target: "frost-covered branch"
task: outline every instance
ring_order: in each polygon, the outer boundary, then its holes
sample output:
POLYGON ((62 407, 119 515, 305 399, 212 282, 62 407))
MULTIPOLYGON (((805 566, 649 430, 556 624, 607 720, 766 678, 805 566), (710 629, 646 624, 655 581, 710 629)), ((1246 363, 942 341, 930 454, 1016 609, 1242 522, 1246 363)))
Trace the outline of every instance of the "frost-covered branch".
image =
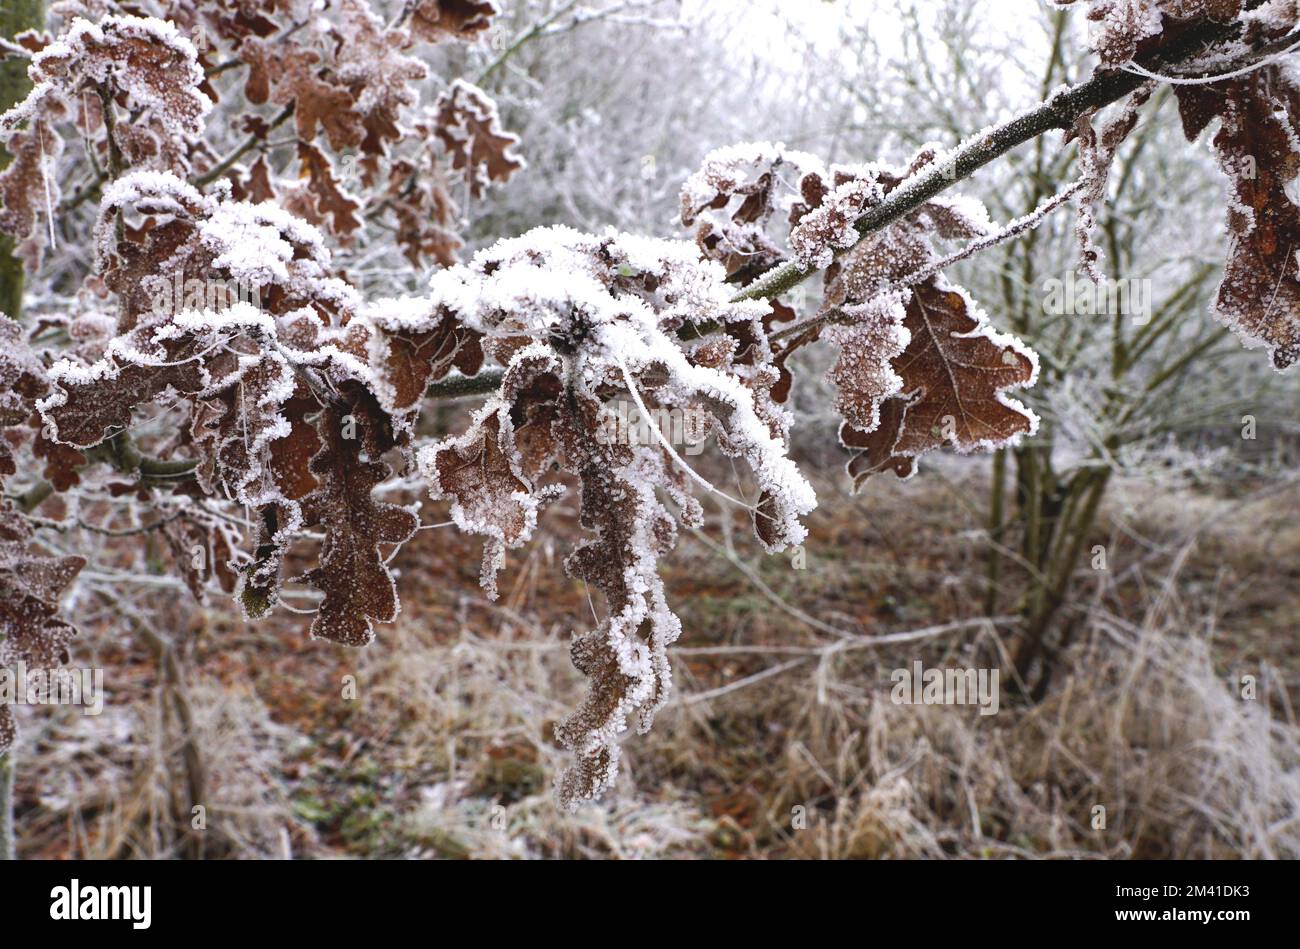
MULTIPOLYGON (((875 233, 917 209, 927 201, 1005 153, 1052 130, 1068 130, 1085 113, 1116 102, 1148 81, 1144 76, 1123 70, 1101 71, 1084 82, 1054 93, 1043 103, 998 126, 974 134, 946 155, 937 157, 930 169, 864 212, 854 226, 861 237, 875 233)), ((1159 70, 1191 58, 1213 45, 1235 37, 1241 29, 1236 23, 1220 24, 1208 21, 1190 29, 1145 65, 1159 70)), ((781 295, 817 273, 818 268, 791 261, 767 271, 738 294, 736 300, 771 299, 781 295)), ((1274 50, 1275 43, 1262 44, 1249 58, 1252 62, 1274 50)))

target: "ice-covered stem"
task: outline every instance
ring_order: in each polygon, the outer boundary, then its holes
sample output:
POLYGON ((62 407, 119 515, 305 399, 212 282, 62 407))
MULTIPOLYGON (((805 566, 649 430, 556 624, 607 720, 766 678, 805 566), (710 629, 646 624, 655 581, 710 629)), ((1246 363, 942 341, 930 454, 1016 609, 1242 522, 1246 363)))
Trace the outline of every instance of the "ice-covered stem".
POLYGON ((295 103, 291 102, 277 114, 263 132, 250 134, 240 145, 224 158, 220 160, 208 171, 195 179, 195 186, 202 188, 224 175, 237 161, 263 141, 270 132, 278 128, 294 115, 295 103))
MULTIPOLYGON (((1050 131, 1070 129, 1082 114, 1118 101, 1149 80, 1139 73, 1122 70, 1099 69, 1090 79, 1056 92, 1040 104, 1004 123, 970 137, 866 211, 854 226, 860 238, 882 230, 1005 153, 1050 131)), ((1207 20, 1192 27, 1154 55, 1145 58, 1140 65, 1149 72, 1163 72, 1239 35, 1240 23, 1222 24, 1207 20)), ((820 270, 790 260, 768 270, 732 298, 732 302, 777 298, 820 270)), ((501 372, 486 371, 470 379, 456 379, 434 385, 428 393, 431 398, 452 398, 492 392, 500 382, 501 372)), ((685 325, 678 334, 689 340, 716 332, 721 328, 713 321, 685 325)), ((1290 44, 1293 36, 1261 45, 1246 58, 1252 61, 1290 44)))
MULTIPOLYGON (((126 474, 138 474, 142 485, 170 486, 193 479, 197 463, 194 459, 160 459, 142 454, 127 432, 121 432, 101 444, 85 451, 88 462, 101 461, 126 474)), ((33 511, 53 493, 54 487, 48 480, 40 480, 22 494, 10 498, 24 514, 33 511)))
POLYGON ((425 391, 425 397, 434 400, 448 401, 460 398, 491 393, 499 389, 504 370, 485 370, 472 377, 458 376, 447 378, 430 384, 425 391))
POLYGON ((576 0, 569 0, 549 15, 539 20, 500 53, 479 75, 475 83, 481 86, 521 48, 539 36, 554 23, 576 6, 576 0))
MULTIPOLYGON (((14 254, 14 240, 8 235, 0 234, 0 312, 16 320, 20 318, 22 306, 24 277, 22 261, 14 254)), ((10 41, 25 30, 42 28, 45 22, 45 0, 6 0, 0 7, 0 37, 10 41)), ((0 61, 0 112, 4 112, 26 97, 32 86, 27 74, 28 59, 11 55, 0 61)), ((0 145, 0 170, 9 163, 11 156, 0 145)))
MULTIPOLYGON (((1089 79, 1055 93, 1039 105, 998 126, 967 139, 947 155, 936 159, 931 165, 864 213, 854 226, 862 237, 879 231, 913 211, 943 191, 1014 148, 1054 129, 1069 129, 1083 113, 1116 102, 1147 81, 1144 76, 1121 70, 1100 70, 1089 79)), ((1202 52, 1206 48, 1233 38, 1240 30, 1239 23, 1221 24, 1208 21, 1193 27, 1155 56, 1141 63, 1146 69, 1159 72, 1202 52)), ((767 271, 737 295, 734 300, 771 299, 785 293, 818 271, 790 260, 767 271)), ((696 330, 709 333, 710 328, 700 325, 696 330)))

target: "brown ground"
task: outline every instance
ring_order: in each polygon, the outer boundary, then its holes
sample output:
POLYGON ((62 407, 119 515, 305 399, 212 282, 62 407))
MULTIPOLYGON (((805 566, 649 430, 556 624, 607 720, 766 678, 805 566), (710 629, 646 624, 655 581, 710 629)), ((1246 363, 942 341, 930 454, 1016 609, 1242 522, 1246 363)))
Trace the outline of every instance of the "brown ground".
MULTIPOLYGON (((1298 683, 1300 531, 1290 514, 1300 497, 1295 487, 1252 503, 1204 489, 1115 488, 1095 542, 1108 544, 1110 572, 1080 575, 1071 604, 1089 615, 1065 673, 1041 706, 1017 707, 1004 680, 1002 712, 983 718, 973 708, 891 704, 889 671, 921 658, 928 665, 989 665, 1014 635, 1014 624, 975 624, 913 644, 877 647, 862 638, 980 617, 985 548, 981 534, 987 461, 957 459, 932 465, 908 484, 882 479, 852 498, 838 479, 821 484, 803 571, 782 557, 763 558, 737 517, 735 549, 786 607, 779 606, 715 546, 722 533, 716 508, 707 531, 712 545, 686 533, 665 566, 669 592, 686 630, 676 650, 676 698, 649 736, 629 736, 621 781, 602 803, 569 816, 556 809, 549 786, 566 761, 550 730, 581 695, 582 681, 566 660, 567 636, 592 620, 587 594, 559 566, 573 534, 572 509, 553 509, 533 545, 512 554, 496 605, 477 590, 478 544, 447 529, 422 531, 396 559, 404 613, 362 652, 305 640, 306 617, 285 614, 254 626, 235 618, 222 600, 202 609, 171 591, 153 595, 160 628, 182 644, 184 689, 196 739, 188 759, 171 693, 160 690, 156 658, 115 620, 90 618, 75 664, 104 664, 112 704, 98 720, 64 710, 25 715, 17 818, 22 856, 249 856, 767 856, 1300 856, 1300 737, 1288 701, 1298 683), (189 833, 187 783, 200 760, 208 830, 189 833), (1243 702, 1236 684, 1242 674, 1256 675, 1261 699, 1243 702), (343 698, 346 676, 356 676, 357 699, 343 698), (1106 829, 1093 827, 1096 806, 1106 807, 1106 829), (814 629, 801 615, 848 635, 814 629)), ((1012 613, 1020 580, 1012 571, 998 609, 1012 613)))

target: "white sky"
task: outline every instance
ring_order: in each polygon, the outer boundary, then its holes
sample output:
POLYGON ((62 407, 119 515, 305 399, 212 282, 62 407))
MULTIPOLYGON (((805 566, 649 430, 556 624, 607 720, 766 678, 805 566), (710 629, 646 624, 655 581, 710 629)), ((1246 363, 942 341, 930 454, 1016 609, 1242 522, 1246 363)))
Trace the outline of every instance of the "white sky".
POLYGON ((870 8, 877 5, 873 0, 683 0, 683 15, 689 22, 720 14, 735 24, 731 35, 750 49, 775 54, 788 50, 788 37, 791 26, 804 39, 828 48, 834 45, 841 25, 849 17, 861 18, 869 14, 870 8))
MULTIPOLYGON (((732 24, 731 37, 751 50, 769 53, 779 62, 782 52, 788 56, 790 31, 826 52, 837 48, 839 30, 847 22, 870 22, 872 32, 886 52, 897 46, 902 26, 898 16, 898 0, 682 0, 683 17, 690 23, 721 17, 732 24)), ((1034 19, 1046 0, 983 0, 993 14, 988 25, 994 32, 1013 32, 1018 24, 1034 19)), ((919 7, 923 12, 926 4, 921 0, 919 7)))

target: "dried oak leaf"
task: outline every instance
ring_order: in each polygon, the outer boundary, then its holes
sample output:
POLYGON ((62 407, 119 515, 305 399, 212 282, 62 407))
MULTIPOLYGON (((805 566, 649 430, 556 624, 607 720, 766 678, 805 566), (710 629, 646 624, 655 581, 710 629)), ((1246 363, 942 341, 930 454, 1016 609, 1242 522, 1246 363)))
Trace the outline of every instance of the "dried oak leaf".
MULTIPOLYGON (((935 275, 916 283, 923 271, 939 259, 932 246, 934 238, 967 240, 990 233, 992 225, 982 204, 959 196, 938 196, 886 228, 859 239, 852 223, 857 210, 878 200, 937 159, 938 148, 925 145, 904 171, 871 165, 832 168, 832 185, 804 180, 805 205, 791 241, 810 264, 842 251, 827 270, 823 314, 839 309, 843 319, 821 334, 840 347, 828 377, 837 390, 835 406, 843 418, 840 441, 853 452, 848 467, 856 487, 870 474, 888 467, 904 478, 915 472, 917 456, 948 443, 963 452, 1000 446, 1036 429, 1037 419, 1028 408, 1004 395, 1008 387, 1033 384, 1037 369, 1036 357, 1015 339, 996 332, 963 291, 935 275)), ((790 342, 790 348, 812 337, 806 334, 790 342)))
MULTIPOLYGON (((460 529, 486 536, 480 581, 489 599, 497 597, 496 576, 504 565, 506 549, 520 546, 532 536, 541 506, 558 492, 552 489, 539 490, 524 470, 516 436, 513 411, 518 397, 544 375, 554 379, 559 367, 558 359, 538 346, 518 354, 507 370, 500 393, 475 413, 464 435, 446 438, 421 450, 417 460, 434 500, 451 500, 450 515, 460 529)), ((538 442, 531 442, 533 471, 540 471, 545 465, 537 456, 538 442)), ((553 443, 548 446, 553 455, 553 443)))
MULTIPOLYGON (((55 441, 82 449, 97 445, 115 432, 129 427, 134 406, 152 400, 170 389, 187 394, 199 391, 203 386, 202 363, 194 358, 199 349, 191 339, 163 347, 154 344, 156 365, 100 363, 105 369, 81 371, 81 366, 54 367, 65 373, 61 375, 54 393, 41 402, 40 408, 45 421, 52 424, 50 435, 55 441)), ((142 333, 141 345, 154 342, 142 333)))
POLYGON ((612 232, 600 237, 557 227, 537 229, 475 255, 473 261, 433 274, 432 299, 482 335, 489 357, 508 364, 500 393, 477 414, 469 432, 421 451, 418 461, 435 497, 448 497, 458 525, 489 537, 483 584, 490 587, 504 546, 524 540, 550 487, 536 487, 553 468, 577 477, 582 485, 581 522, 593 535, 565 561, 568 572, 606 593, 612 616, 573 642, 573 662, 592 679, 586 701, 555 733, 578 759, 559 784, 560 799, 567 807, 597 796, 613 782, 618 762, 618 737, 633 716, 644 730, 669 691, 667 648, 679 631, 657 574, 658 558, 672 546, 677 523, 659 500, 659 490, 679 508, 681 523, 698 524, 702 514, 683 461, 659 441, 610 437, 615 400, 633 399, 644 416, 655 409, 704 415, 723 453, 746 460, 760 487, 758 535, 772 551, 798 543, 807 535, 800 518, 815 506, 816 496, 787 454, 788 415, 767 394, 779 380, 765 328, 772 309, 762 301, 735 302, 721 264, 701 260, 694 244, 637 238, 612 232), (698 340, 684 346, 678 330, 707 321, 724 327, 726 340, 698 340))
MULTIPOLYGON (((1087 18, 1094 22, 1092 46, 1105 66, 1119 66, 1126 63, 1166 30, 1166 18, 1182 21, 1188 21, 1208 18, 1220 22, 1227 22, 1238 16, 1243 6, 1242 0, 1089 0, 1087 18)), ((1076 0, 1054 0, 1059 6, 1071 6, 1076 0)))
MULTIPOLYGON (((684 182, 680 195, 682 224, 694 228, 696 242, 704 256, 724 263, 730 281, 743 285, 785 258, 779 244, 768 228, 777 209, 781 169, 788 168, 803 180, 825 174, 821 161, 813 156, 786 148, 783 143, 753 142, 718 148, 706 155, 699 169, 684 182)), ((792 225, 799 214, 791 207, 790 216, 792 225)))
POLYGON ((1210 85, 1176 87, 1185 131, 1191 140, 1217 115, 1222 122, 1212 141, 1222 169, 1230 179, 1233 196, 1229 204, 1228 225, 1231 246, 1216 301, 1216 313, 1247 343, 1268 347, 1275 368, 1282 371, 1300 358, 1300 209, 1290 194, 1300 169, 1300 91, 1281 65, 1268 65, 1242 77, 1210 85))
POLYGON ((368 0, 341 0, 341 11, 344 22, 336 33, 340 40, 336 53, 336 68, 339 79, 356 97, 358 111, 364 116, 366 136, 360 148, 373 156, 386 152, 386 142, 399 142, 404 135, 398 121, 403 108, 415 104, 420 98, 415 84, 427 78, 428 70, 420 60, 405 54, 403 50, 411 45, 406 30, 385 28, 382 20, 372 11, 368 0))
POLYGON ((320 427, 326 444, 310 465, 321 486, 301 502, 306 523, 321 523, 325 532, 319 566, 305 577, 325 594, 311 627, 311 636, 350 646, 363 646, 374 640, 373 621, 391 622, 400 610, 395 584, 379 552, 380 544, 399 544, 410 538, 418 527, 418 518, 408 509, 372 499, 372 490, 389 476, 389 466, 373 458, 379 444, 374 417, 355 405, 346 414, 336 406, 324 411, 320 427), (355 437, 344 437, 351 430, 355 437))
POLYGON ((580 522, 596 536, 583 542, 565 561, 566 573, 599 589, 607 599, 610 615, 591 631, 572 640, 571 657, 576 668, 592 680, 587 697, 571 715, 555 727, 556 736, 577 758, 561 777, 558 798, 569 810, 602 794, 616 779, 621 753, 617 737, 626 730, 628 717, 635 714, 639 733, 646 733, 671 690, 671 669, 666 650, 681 634, 680 622, 670 609, 657 567, 659 558, 675 545, 676 523, 655 494, 672 464, 658 448, 604 444, 592 438, 590 428, 600 407, 586 400, 564 415, 561 428, 568 468, 577 470, 581 479, 580 522))
POLYGON ((1141 106, 1149 99, 1155 83, 1147 83, 1134 92, 1125 102, 1119 114, 1105 122, 1099 130, 1092 127, 1094 112, 1090 111, 1078 118, 1074 128, 1079 144, 1079 157, 1083 187, 1076 200, 1077 210, 1075 230, 1081 253, 1081 265, 1084 272, 1093 282, 1104 283, 1105 277, 1099 266, 1101 251, 1093 238, 1098 207, 1104 203, 1110 172, 1118 148, 1128 137, 1136 126, 1141 106))
POLYGON ((197 511, 169 521, 163 526, 162 533, 170 548, 177 571, 196 600, 201 603, 207 603, 207 586, 209 579, 215 577, 220 587, 227 593, 233 592, 238 575, 231 567, 239 541, 237 532, 230 524, 218 518, 197 511))
POLYGON ((271 180, 270 171, 264 156, 260 156, 245 172, 232 174, 230 178, 232 185, 232 196, 237 200, 257 204, 267 201, 276 201, 276 190, 271 180))
POLYGON ((430 42, 437 42, 448 38, 466 41, 478 39, 480 35, 490 28, 491 18, 498 13, 496 5, 490 0, 420 0, 415 7, 410 18, 412 34, 418 39, 430 42))
MULTIPOLYGON (((28 73, 35 85, 25 100, 0 117, 0 130, 13 131, 20 124, 46 115, 49 108, 63 100, 83 104, 82 90, 106 90, 109 97, 132 115, 132 121, 117 123, 114 130, 115 144, 129 159, 157 158, 160 166, 185 172, 190 141, 204 133, 204 120, 213 103, 199 90, 206 80, 192 44, 169 22, 150 17, 106 16, 97 25, 79 17, 72 21, 65 33, 34 56, 28 73)), ((87 96, 101 108, 97 95, 87 96)))
POLYGON ((291 43, 279 44, 250 37, 240 46, 240 59, 249 66, 244 95, 255 105, 270 101, 282 107, 294 103, 294 116, 298 137, 307 142, 314 140, 319 130, 324 130, 332 150, 357 149, 366 137, 365 117, 357 108, 356 94, 347 87, 321 74, 321 56, 316 52, 291 43))
POLYGON ((22 424, 28 417, 35 402, 48 391, 45 369, 24 338, 21 325, 0 313, 0 427, 22 424))
POLYGON ((85 465, 87 460, 84 454, 72 447, 46 438, 39 425, 32 446, 32 452, 35 457, 46 459, 42 475, 59 492, 65 492, 81 482, 79 469, 85 465))
POLYGON ((396 239, 408 260, 414 265, 421 266, 424 259, 431 258, 443 267, 454 265, 463 242, 453 229, 457 219, 457 208, 449 192, 446 172, 432 123, 421 121, 414 125, 416 136, 425 143, 413 159, 394 159, 390 164, 385 203, 396 219, 396 239))
MULTIPOLYGON (((19 324, 0 313, 0 432, 7 428, 21 425, 28 420, 36 403, 48 390, 45 369, 27 343, 19 324)), ((0 436, 0 479, 16 473, 16 463, 8 441, 0 436)))
POLYGON ((503 183, 526 165, 516 151, 520 138, 501 128, 500 119, 495 102, 481 89, 461 79, 456 79, 434 104, 436 119, 435 133, 452 158, 452 167, 463 173, 472 196, 479 199, 491 182, 503 183))
POLYGON ((45 242, 45 231, 40 225, 40 217, 59 203, 61 194, 57 175, 53 171, 63 150, 63 140, 53 129, 52 123, 42 117, 31 123, 28 129, 14 132, 2 148, 12 156, 10 162, 0 172, 0 231, 14 239, 16 247, 29 269, 35 270, 40 264, 45 242))
POLYGON ((848 467, 857 487, 870 474, 888 467, 904 477, 914 472, 917 456, 950 443, 961 453, 1000 446, 1037 430, 1037 415, 1004 392, 1012 387, 1033 385, 1037 374, 1037 357, 1015 339, 995 332, 963 291, 948 284, 939 276, 913 287, 902 326, 910 336, 905 349, 890 365, 901 381, 897 392, 880 403, 878 425, 868 433, 847 422, 841 428, 841 442, 857 451, 848 467))
POLYGON ((319 446, 314 426, 306 418, 319 407, 291 365, 277 352, 267 351, 228 353, 207 363, 208 385, 204 392, 226 411, 206 422, 212 438, 217 470, 230 492, 253 506, 279 499, 298 501, 317 486, 308 465, 319 446))
POLYGON ((892 364, 910 342, 910 331, 905 327, 907 292, 884 293, 863 304, 845 306, 845 311, 851 318, 851 323, 829 326, 822 336, 839 347, 836 359, 826 376, 836 389, 834 407, 846 424, 864 431, 873 431, 879 424, 880 405, 884 399, 898 393, 904 382, 892 364))
POLYGON ((189 262, 196 231, 191 215, 203 212, 201 196, 172 175, 142 172, 120 178, 105 190, 97 229, 99 266, 108 287, 118 294, 118 334, 105 348, 103 356, 90 365, 64 358, 50 368, 55 388, 39 405, 50 440, 78 448, 93 447, 130 423, 134 407, 170 390, 189 395, 204 387, 203 365, 195 339, 180 338, 160 339, 155 336, 168 317, 158 300, 196 274, 189 262), (123 228, 123 239, 110 242, 104 235, 116 233, 116 215, 130 204, 158 213, 159 219, 148 215, 141 226, 123 228), (175 283, 165 276, 174 270, 175 283), (137 182, 148 182, 150 187, 137 187, 137 182))
POLYGON ((482 366, 483 354, 477 333, 459 324, 452 314, 444 313, 440 321, 427 320, 432 329, 408 328, 399 320, 388 320, 379 314, 387 307, 381 303, 375 307, 372 319, 382 330, 381 346, 387 349, 375 362, 376 375, 374 387, 383 407, 392 414, 403 415, 417 409, 429 384, 444 377, 454 368, 467 376, 474 376, 482 366))
POLYGON ((831 264, 834 252, 852 247, 860 238, 854 225, 865 209, 880 200, 883 192, 879 182, 866 178, 854 178, 827 192, 823 192, 821 203, 800 215, 798 223, 791 230, 788 243, 796 258, 803 266, 823 270, 831 264))
POLYGON ((360 202, 343 190, 340 180, 336 175, 330 159, 316 146, 304 141, 298 143, 299 176, 303 183, 298 191, 286 197, 284 203, 286 209, 318 226, 325 226, 344 243, 363 225, 356 213, 360 208, 360 202))
MULTIPOLYGON (((68 661, 67 646, 77 630, 57 616, 60 596, 87 562, 81 556, 49 557, 29 552, 31 531, 24 518, 11 507, 0 508, 0 667, 11 667, 20 662, 32 667, 51 669, 68 661)), ((7 704, 0 707, 0 755, 8 750, 16 734, 12 711, 7 704)))

